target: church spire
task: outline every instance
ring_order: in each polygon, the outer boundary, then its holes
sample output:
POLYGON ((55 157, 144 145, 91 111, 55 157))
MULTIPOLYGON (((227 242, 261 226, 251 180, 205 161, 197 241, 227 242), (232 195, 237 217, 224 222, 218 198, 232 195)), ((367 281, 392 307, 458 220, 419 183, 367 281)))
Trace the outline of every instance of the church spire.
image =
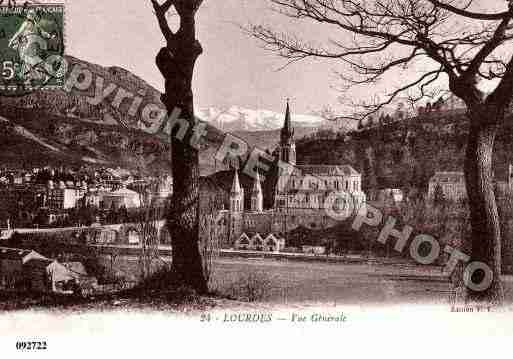
POLYGON ((263 197, 260 179, 259 173, 257 172, 256 171, 255 181, 254 179, 254 184, 251 196, 251 209, 254 213, 255 212, 261 213, 263 210, 263 197))
POLYGON ((234 172, 234 177, 230 194, 230 212, 233 213, 244 212, 244 191, 240 184, 239 179, 238 172, 236 169, 234 172))
POLYGON ((234 177, 232 185, 231 192, 233 194, 237 194, 241 193, 241 188, 238 175, 238 172, 235 168, 234 173, 234 177))
POLYGON ((256 172, 256 176, 255 178, 252 192, 255 194, 261 194, 262 192, 262 190, 261 186, 260 177, 258 171, 256 172))
POLYGON ((289 101, 287 98, 287 104, 286 109, 284 126, 281 130, 281 139, 279 149, 279 160, 292 164, 296 164, 296 155, 294 139, 294 130, 292 126, 291 115, 289 101))
POLYGON ((288 139, 292 139, 294 135, 294 131, 292 125, 290 110, 289 99, 287 99, 286 109, 284 125, 281 132, 282 142, 288 139))

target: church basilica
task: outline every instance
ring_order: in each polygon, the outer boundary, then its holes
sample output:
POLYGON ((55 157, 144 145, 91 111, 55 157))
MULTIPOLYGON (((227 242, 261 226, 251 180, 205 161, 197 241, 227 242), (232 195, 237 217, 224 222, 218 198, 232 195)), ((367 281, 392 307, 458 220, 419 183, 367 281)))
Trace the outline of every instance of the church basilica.
POLYGON ((234 248, 277 252, 282 250, 286 245, 285 241, 286 233, 301 226, 312 229, 322 229, 330 227, 355 214, 366 203, 366 196, 361 187, 362 179, 360 174, 349 165, 297 165, 295 144, 289 104, 287 103, 284 125, 281 131, 280 142, 276 151, 278 159, 293 165, 292 173, 279 175, 274 190, 274 208, 264 210, 264 197, 261 180, 259 174, 254 178, 251 193, 250 208, 245 208, 244 191, 239 180, 238 170, 234 170, 232 185, 229 195, 229 208, 221 212, 221 229, 226 240, 225 246, 234 248))

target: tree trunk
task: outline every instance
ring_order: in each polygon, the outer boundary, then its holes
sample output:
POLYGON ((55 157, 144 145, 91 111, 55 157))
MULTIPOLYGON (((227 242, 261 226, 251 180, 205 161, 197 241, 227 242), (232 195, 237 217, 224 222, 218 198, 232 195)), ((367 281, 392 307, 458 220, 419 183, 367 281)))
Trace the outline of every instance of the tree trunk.
POLYGON ((156 62, 166 81, 166 92, 161 98, 170 114, 176 107, 181 110, 180 118, 186 120, 189 124, 187 135, 182 139, 177 139, 173 130, 171 134, 172 150, 173 195, 170 209, 167 215, 167 223, 172 241, 172 257, 174 272, 182 284, 195 289, 198 293, 203 294, 207 292, 208 288, 199 247, 200 236, 199 231, 199 152, 189 144, 195 122, 192 87, 191 86, 195 62, 201 51, 200 43, 192 41, 185 41, 172 48, 162 48, 157 57, 156 62))
MULTIPOLYGON (((500 279, 501 271, 501 244, 500 221, 494 193, 494 179, 492 165, 493 150, 497 129, 498 118, 491 121, 483 116, 493 116, 493 112, 479 111, 479 114, 470 112, 470 131, 466 150, 465 169, 466 186, 469 200, 471 232, 469 244, 471 248, 470 262, 477 261, 487 264, 493 272, 493 281, 491 286, 483 291, 474 291, 466 288, 466 298, 472 301, 500 304, 503 298, 503 290, 500 279)), ((481 279, 476 271, 474 283, 479 283, 481 279)))
POLYGON ((190 286, 200 293, 207 293, 207 285, 203 269, 203 265, 199 247, 199 174, 198 151, 177 139, 173 139, 172 148, 173 186, 172 208, 168 217, 168 224, 172 240, 172 259, 175 272, 186 286, 190 286))

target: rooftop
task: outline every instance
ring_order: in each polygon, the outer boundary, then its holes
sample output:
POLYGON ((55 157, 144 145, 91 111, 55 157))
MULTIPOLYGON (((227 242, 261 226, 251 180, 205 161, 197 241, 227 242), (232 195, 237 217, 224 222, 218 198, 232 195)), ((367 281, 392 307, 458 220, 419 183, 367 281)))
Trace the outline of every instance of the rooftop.
POLYGON ((297 165, 295 167, 305 175, 307 174, 321 176, 358 176, 360 175, 352 166, 348 165, 297 165))
POLYGON ((0 247, 0 259, 9 260, 20 260, 24 262, 29 261, 27 260, 34 259, 47 260, 47 258, 32 250, 19 249, 15 248, 4 247, 0 247))
POLYGON ((463 172, 451 171, 442 171, 440 172, 436 172, 430 181, 435 182, 459 182, 464 181, 464 174, 463 172))

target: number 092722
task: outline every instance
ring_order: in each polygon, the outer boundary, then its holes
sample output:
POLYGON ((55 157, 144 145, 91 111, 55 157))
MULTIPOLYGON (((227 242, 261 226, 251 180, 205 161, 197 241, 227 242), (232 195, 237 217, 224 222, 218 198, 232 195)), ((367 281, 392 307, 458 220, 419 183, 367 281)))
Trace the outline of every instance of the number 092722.
POLYGON ((45 350, 47 349, 47 345, 46 341, 18 341, 20 342, 16 342, 16 349, 19 350, 45 350))

